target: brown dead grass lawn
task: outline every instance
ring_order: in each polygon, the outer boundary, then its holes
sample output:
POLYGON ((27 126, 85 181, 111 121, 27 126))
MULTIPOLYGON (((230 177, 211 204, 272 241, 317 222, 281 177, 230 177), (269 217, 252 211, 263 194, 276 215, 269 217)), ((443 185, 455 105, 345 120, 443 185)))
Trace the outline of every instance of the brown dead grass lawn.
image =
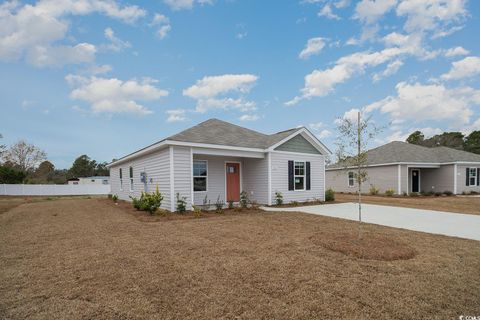
POLYGON ((327 249, 311 239, 332 234, 356 234, 357 223, 332 218, 298 213, 269 213, 261 212, 209 218, 145 223, 117 208, 96 199, 48 201, 24 204, 0 215, 0 319, 302 319, 397 319, 456 318, 460 315, 478 315, 480 311, 480 246, 478 242, 364 224, 365 234, 374 234, 406 245, 418 252, 414 258, 407 260, 383 261, 360 259, 327 249))
MULTIPOLYGON (((394 206, 442 211, 461 213, 480 215, 480 197, 473 197, 469 196, 465 197, 455 196, 445 197, 447 196, 436 197, 432 196, 418 197, 394 197, 378 196, 362 195, 362 201, 369 204, 388 205, 394 206)), ((358 198, 356 195, 350 194, 345 194, 335 193, 336 202, 356 202, 358 198)))

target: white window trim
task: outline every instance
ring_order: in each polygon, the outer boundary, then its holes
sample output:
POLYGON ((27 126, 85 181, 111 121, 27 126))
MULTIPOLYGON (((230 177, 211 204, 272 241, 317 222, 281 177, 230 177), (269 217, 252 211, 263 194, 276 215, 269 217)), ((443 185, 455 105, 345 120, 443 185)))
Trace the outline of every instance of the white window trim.
POLYGON ((207 193, 208 191, 208 177, 209 171, 208 160, 200 159, 193 159, 192 166, 192 189, 194 193, 207 193), (206 166, 207 172, 206 176, 195 176, 193 173, 194 162, 196 162, 197 161, 201 161, 206 163, 206 166), (206 180, 206 190, 204 191, 195 191, 194 188, 194 178, 205 178, 206 180))
POLYGON ((294 182, 294 191, 305 191, 306 189, 306 161, 294 161, 294 182), (295 170, 296 164, 299 163, 303 163, 304 174, 302 175, 296 175, 295 170), (303 188, 301 189, 297 189, 296 186, 296 182, 295 184, 296 177, 303 177, 303 188))
POLYGON ((349 188, 351 188, 355 187, 355 180, 354 173, 353 171, 349 171, 348 173, 347 171, 347 184, 349 188), (353 183, 351 186, 350 181, 352 180, 353 182, 353 183), (351 180, 350 178, 350 174, 352 174, 352 178, 351 180))
POLYGON ((477 168, 469 168, 469 186, 477 186, 478 177, 477 176, 477 168), (474 178, 474 182, 472 185, 471 180, 473 178, 474 178), (472 174, 473 171, 473 176, 472 174))
POLYGON ((129 166, 129 173, 130 191, 133 192, 134 190, 134 180, 133 176, 134 176, 133 166, 129 166))

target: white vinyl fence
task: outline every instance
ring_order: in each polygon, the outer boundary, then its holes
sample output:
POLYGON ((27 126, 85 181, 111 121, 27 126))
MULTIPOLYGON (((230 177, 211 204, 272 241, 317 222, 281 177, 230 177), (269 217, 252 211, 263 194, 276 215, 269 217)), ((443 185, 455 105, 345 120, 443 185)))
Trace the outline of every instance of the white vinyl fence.
POLYGON ((37 184, 0 184, 0 195, 14 196, 17 195, 42 196, 52 196, 75 195, 105 195, 110 193, 110 185, 59 185, 37 184))

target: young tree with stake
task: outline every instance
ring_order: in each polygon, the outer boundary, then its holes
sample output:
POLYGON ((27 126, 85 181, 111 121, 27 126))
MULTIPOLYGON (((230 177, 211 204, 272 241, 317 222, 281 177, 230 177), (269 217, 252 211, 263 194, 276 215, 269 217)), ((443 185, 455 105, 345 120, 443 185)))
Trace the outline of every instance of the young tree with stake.
POLYGON ((381 128, 376 127, 370 117, 362 117, 361 111, 357 111, 357 119, 350 119, 346 117, 341 118, 337 121, 338 125, 337 129, 339 133, 336 144, 338 148, 337 153, 338 163, 342 165, 345 169, 352 169, 354 178, 357 184, 358 204, 359 238, 361 238, 362 208, 362 184, 368 180, 368 171, 366 170, 367 160, 367 148, 372 139, 381 131, 381 128))

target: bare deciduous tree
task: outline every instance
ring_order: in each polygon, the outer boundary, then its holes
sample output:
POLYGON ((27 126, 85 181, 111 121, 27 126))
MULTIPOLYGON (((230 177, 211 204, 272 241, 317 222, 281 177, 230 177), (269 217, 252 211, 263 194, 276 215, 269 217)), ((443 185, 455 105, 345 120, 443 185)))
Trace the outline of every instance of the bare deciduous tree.
POLYGON ((30 172, 34 170, 40 163, 46 159, 46 153, 34 145, 27 142, 23 140, 21 140, 13 145, 4 153, 3 157, 6 162, 8 162, 17 167, 24 172, 30 172))
POLYGON ((357 184, 358 202, 359 234, 359 239, 361 236, 362 210, 362 184, 368 180, 368 171, 366 170, 367 160, 367 147, 371 141, 383 129, 377 127, 371 119, 371 117, 363 117, 359 110, 356 121, 345 117, 339 119, 337 129, 340 134, 337 139, 336 144, 338 148, 337 153, 338 163, 342 165, 345 169, 352 169, 355 180, 357 184))

